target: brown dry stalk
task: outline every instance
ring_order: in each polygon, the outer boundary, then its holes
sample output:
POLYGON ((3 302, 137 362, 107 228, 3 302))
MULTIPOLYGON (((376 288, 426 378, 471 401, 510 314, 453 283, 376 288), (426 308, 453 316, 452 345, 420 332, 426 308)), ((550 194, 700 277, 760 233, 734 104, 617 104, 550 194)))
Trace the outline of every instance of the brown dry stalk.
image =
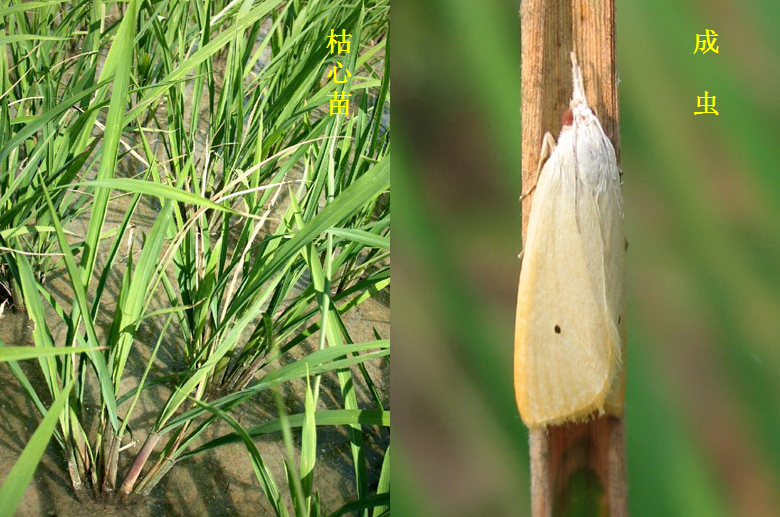
POLYGON ((135 458, 133 463, 128 471, 126 476, 120 489, 120 496, 125 497, 131 493, 144 465, 153 451, 160 439, 160 435, 151 433, 147 437, 145 442, 141 449, 135 458))
MULTIPOLYGON (((572 91, 570 51, 575 51, 582 68, 588 103, 594 110, 607 134, 613 142, 619 160, 619 138, 615 38, 615 17, 614 0, 523 0, 521 7, 522 115, 522 185, 531 185, 538 163, 543 135, 547 132, 557 135, 561 127, 561 114, 567 109, 572 91)), ((572 423, 530 431, 532 517, 547 517, 563 514, 573 495, 591 501, 599 516, 623 517, 628 515, 625 469, 624 419, 601 415, 587 422, 572 423)), ((523 199, 522 231, 524 240, 533 197, 533 192, 523 199)), ((625 343, 626 328, 624 320, 620 330, 625 343)))

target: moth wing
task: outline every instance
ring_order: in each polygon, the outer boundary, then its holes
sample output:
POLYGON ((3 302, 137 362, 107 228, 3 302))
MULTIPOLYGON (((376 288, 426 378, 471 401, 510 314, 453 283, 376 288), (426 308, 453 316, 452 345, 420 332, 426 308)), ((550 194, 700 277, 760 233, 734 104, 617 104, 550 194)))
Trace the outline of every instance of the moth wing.
MULTIPOLYGON (((615 360, 618 371, 604 405, 605 412, 617 415, 622 414, 625 391, 625 369, 621 365, 625 361, 627 336, 626 327, 625 271, 626 242, 624 230, 622 199, 620 191, 620 177, 615 159, 611 159, 601 165, 611 167, 604 177, 606 178, 605 187, 597 193, 596 197, 602 236, 605 278, 605 296, 608 314, 615 326, 619 337, 615 352, 615 360)), ((614 148, 606 135, 599 129, 604 153, 614 158, 614 148)))
POLYGON ((515 331, 515 387, 518 406, 523 419, 529 426, 553 424, 584 417, 592 411, 602 409, 619 362, 615 351, 620 349, 620 339, 607 308, 602 234, 598 203, 593 192, 581 184, 574 175, 573 152, 563 147, 574 143, 562 139, 540 174, 532 207, 520 279, 515 331))

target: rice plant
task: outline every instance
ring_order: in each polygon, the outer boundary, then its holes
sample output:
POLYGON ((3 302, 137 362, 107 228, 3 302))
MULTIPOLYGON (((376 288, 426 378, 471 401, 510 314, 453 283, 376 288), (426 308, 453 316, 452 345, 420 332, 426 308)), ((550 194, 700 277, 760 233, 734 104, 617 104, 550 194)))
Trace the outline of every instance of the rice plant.
POLYGON ((14 361, 7 365, 43 416, 53 414, 51 402, 65 400, 53 436, 62 449, 73 490, 115 503, 149 494, 176 462, 226 443, 243 440, 262 489, 278 515, 288 515, 287 503, 251 438, 276 431, 291 448, 291 428, 302 427, 301 468, 286 459, 288 495, 296 516, 322 514, 312 481, 318 425, 348 426, 357 501, 343 511, 387 512, 389 485, 384 466, 378 487, 370 494, 361 426, 389 426, 389 413, 364 362, 388 360, 390 343, 378 336, 376 341, 355 344, 342 316, 389 285, 389 119, 389 62, 386 56, 388 2, 131 0, 121 3, 51 1, 0 3, 0 102, 0 282, 7 298, 30 318, 44 386, 37 386, 14 361), (304 414, 291 415, 279 404, 279 417, 260 429, 243 429, 230 412, 262 393, 300 385, 306 379, 304 414), (338 85, 326 77, 338 58, 353 74, 343 88, 353 96, 350 116, 328 115, 328 96, 338 85), (146 438, 139 449, 129 437, 129 424, 146 390, 167 393, 147 428, 132 433, 146 438), (341 408, 317 411, 322 375, 336 374, 340 388, 341 408), (334 57, 325 45, 332 28, 351 34, 353 52, 334 57), (161 376, 154 364, 160 353, 172 358, 176 370, 161 376), (218 423, 234 432, 204 444, 204 433, 218 423), (355 383, 369 390, 373 408, 359 407, 355 383), (50 275, 59 275, 68 287, 68 297, 51 288, 50 275), (140 371, 128 370, 132 361, 143 363, 140 371), (318 343, 310 353, 306 341, 318 343))

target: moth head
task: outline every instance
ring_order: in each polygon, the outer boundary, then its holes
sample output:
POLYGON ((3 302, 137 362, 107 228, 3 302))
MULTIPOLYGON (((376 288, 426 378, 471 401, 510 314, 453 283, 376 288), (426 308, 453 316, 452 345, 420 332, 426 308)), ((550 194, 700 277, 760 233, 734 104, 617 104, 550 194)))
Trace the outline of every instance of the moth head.
POLYGON ((561 123, 564 128, 574 126, 575 123, 582 124, 588 119, 595 116, 594 113, 586 103, 579 103, 578 104, 574 104, 563 112, 561 118, 561 123))
POLYGON ((573 124, 574 117, 573 112, 571 108, 567 108, 563 113, 561 119, 562 126, 572 126, 573 124))

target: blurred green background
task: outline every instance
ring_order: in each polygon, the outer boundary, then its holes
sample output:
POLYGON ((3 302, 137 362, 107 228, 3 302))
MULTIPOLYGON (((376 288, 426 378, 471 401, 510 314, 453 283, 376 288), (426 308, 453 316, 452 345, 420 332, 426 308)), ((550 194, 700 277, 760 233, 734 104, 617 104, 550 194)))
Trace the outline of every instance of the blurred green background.
MULTIPOLYGON (((632 516, 780 516, 780 95, 780 4, 777 0, 617 2, 621 151, 628 240, 629 335, 626 416, 629 497, 632 516), (718 34, 719 53, 693 54, 697 35, 710 28, 718 34), (692 115, 705 90, 716 97, 719 115, 692 115)), ((530 506, 526 431, 515 409, 511 376, 514 314, 520 248, 520 144, 519 1, 394 0, 392 24, 395 141, 393 162, 394 218, 393 267, 394 411, 393 507, 396 515, 433 517, 528 515, 530 506)))

